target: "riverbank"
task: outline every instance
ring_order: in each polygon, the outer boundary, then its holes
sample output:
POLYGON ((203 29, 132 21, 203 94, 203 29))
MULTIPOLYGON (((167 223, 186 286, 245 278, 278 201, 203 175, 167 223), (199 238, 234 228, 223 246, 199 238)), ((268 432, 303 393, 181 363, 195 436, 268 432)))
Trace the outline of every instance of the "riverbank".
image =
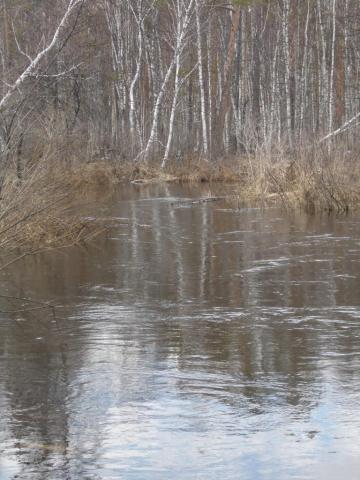
POLYGON ((235 193, 228 199, 233 205, 246 204, 266 206, 278 204, 288 209, 302 209, 311 214, 322 211, 345 213, 358 207, 360 203, 360 170, 357 160, 357 153, 339 149, 330 156, 327 151, 306 149, 290 155, 280 151, 271 153, 261 152, 255 155, 225 158, 220 162, 211 162, 198 158, 187 158, 182 162, 170 161, 164 170, 156 162, 150 163, 120 162, 115 159, 109 160, 98 159, 84 164, 65 166, 60 163, 56 166, 38 165, 27 172, 22 181, 10 174, 5 182, 1 198, 0 233, 0 250, 11 251, 20 247, 32 250, 40 248, 54 248, 88 241, 104 229, 92 221, 85 220, 77 213, 76 204, 87 195, 93 196, 94 192, 101 197, 110 193, 124 183, 139 185, 157 182, 200 183, 216 186, 216 195, 221 195, 221 185, 233 184, 235 193))
MULTIPOLYGON (((235 201, 243 203, 258 204, 264 206, 278 204, 288 209, 299 208, 311 214, 322 211, 342 213, 355 209, 360 205, 360 168, 358 162, 359 153, 342 148, 334 149, 331 154, 324 148, 301 148, 290 154, 280 150, 271 153, 262 151, 255 154, 224 158, 222 161, 212 162, 192 157, 180 162, 169 162, 165 169, 155 162, 151 163, 119 163, 115 160, 111 161, 96 161, 72 168, 66 175, 67 181, 77 193, 90 191, 94 188, 102 190, 106 185, 106 189, 124 182, 129 182, 137 185, 161 182, 226 184, 236 185, 235 201)), ((221 194, 221 189, 217 188, 217 194, 221 194)))

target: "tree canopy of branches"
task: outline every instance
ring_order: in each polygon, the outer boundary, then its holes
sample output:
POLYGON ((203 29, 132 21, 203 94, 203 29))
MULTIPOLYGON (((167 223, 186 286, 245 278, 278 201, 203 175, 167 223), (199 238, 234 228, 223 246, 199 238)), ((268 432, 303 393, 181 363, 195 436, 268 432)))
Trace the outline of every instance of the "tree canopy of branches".
POLYGON ((355 0, 236 0, 227 4, 212 0, 68 0, 0 0, 0 187, 5 170, 15 161, 21 171, 20 156, 33 160, 50 153, 67 159, 111 156, 119 161, 156 158, 165 166, 169 158, 182 158, 195 152, 212 161, 220 160, 224 155, 251 152, 260 145, 270 148, 279 143, 290 149, 315 139, 326 141, 338 135, 346 136, 348 144, 356 142, 356 130, 360 109, 360 2, 355 0))

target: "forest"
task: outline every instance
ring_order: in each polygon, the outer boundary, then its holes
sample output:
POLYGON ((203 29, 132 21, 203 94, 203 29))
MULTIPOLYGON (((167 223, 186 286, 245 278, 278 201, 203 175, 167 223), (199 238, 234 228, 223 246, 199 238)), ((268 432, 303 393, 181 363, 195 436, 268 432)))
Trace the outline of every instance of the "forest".
POLYGON ((360 480, 360 0, 23 0, 0 0, 0 480, 360 480))
POLYGON ((357 192, 359 184, 357 127, 360 116, 359 78, 360 44, 360 5, 358 0, 237 0, 227 3, 208 0, 1 0, 0 23, 0 184, 4 202, 29 196, 36 209, 43 199, 34 200, 34 191, 60 190, 72 184, 77 190, 84 183, 153 177, 182 179, 237 181, 244 191, 255 196, 277 195, 284 201, 289 200, 291 192, 311 209, 318 207, 344 211, 358 202, 357 192))

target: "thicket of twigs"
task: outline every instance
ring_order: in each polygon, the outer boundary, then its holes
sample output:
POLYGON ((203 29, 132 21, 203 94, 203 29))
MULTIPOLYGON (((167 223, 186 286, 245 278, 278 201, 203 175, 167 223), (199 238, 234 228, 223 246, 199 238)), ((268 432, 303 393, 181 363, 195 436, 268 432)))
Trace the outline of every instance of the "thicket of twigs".
POLYGON ((3 186, 0 202, 0 251, 9 252, 21 249, 22 254, 36 251, 40 248, 44 249, 62 246, 74 245, 92 238, 98 231, 94 225, 88 223, 79 216, 72 213, 72 204, 73 194, 69 185, 40 164, 27 171, 23 180, 19 180, 16 176, 9 172, 3 186))
POLYGON ((309 214, 322 211, 341 213, 346 213, 351 209, 359 208, 360 202, 360 168, 358 162, 359 152, 356 150, 348 151, 345 145, 334 146, 330 151, 326 146, 317 145, 312 147, 303 147, 290 154, 280 148, 272 152, 260 151, 255 155, 248 158, 248 166, 246 174, 239 192, 240 199, 260 202, 264 204, 274 203, 280 203, 286 208, 301 208, 309 214))

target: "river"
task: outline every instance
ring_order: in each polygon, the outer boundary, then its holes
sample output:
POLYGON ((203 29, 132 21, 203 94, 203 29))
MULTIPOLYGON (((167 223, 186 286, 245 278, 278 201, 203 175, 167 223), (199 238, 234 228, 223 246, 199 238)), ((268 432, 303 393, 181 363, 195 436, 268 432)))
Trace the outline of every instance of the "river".
POLYGON ((196 479, 219 480, 317 480, 360 479, 360 216, 308 216, 276 209, 234 208, 223 202, 190 203, 182 200, 208 195, 209 186, 148 185, 123 187, 108 200, 89 206, 86 215, 96 215, 112 228, 87 247, 66 249, 26 258, 1 274, 1 294, 56 304, 55 317, 49 308, 33 310, 39 305, 12 299, 0 298, 0 315, 0 479, 43 480, 191 480, 196 479))

